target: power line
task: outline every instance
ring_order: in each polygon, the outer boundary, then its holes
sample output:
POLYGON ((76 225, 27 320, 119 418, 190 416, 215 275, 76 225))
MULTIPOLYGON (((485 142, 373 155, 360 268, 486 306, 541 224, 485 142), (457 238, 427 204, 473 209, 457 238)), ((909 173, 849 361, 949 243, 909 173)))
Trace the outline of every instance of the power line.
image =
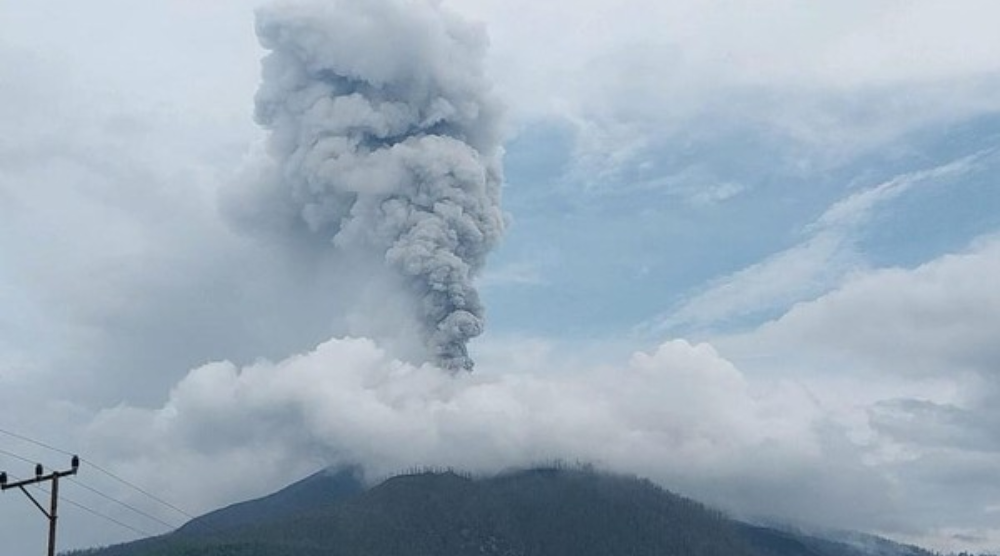
MULTIPOLYGON (((152 537, 157 536, 127 524, 119 520, 97 511, 71 499, 61 495, 61 500, 86 512, 127 529, 144 537, 152 537)), ((41 486, 35 485, 35 488, 45 494, 49 494, 50 491, 41 486)), ((20 480, 16 475, 10 475, 16 480, 20 480)))
POLYGON ((78 456, 72 456, 70 469, 61 471, 53 471, 46 475, 41 464, 35 464, 35 477, 31 479, 18 480, 13 483, 8 482, 8 475, 4 472, 0 472, 0 491, 17 488, 43 513, 48 522, 48 556, 56 556, 56 535, 57 531, 59 482, 60 478, 67 478, 77 473, 79 466, 79 460, 78 456), (37 485, 43 482, 51 482, 50 500, 49 509, 44 508, 40 502, 25 489, 26 486, 37 485))
POLYGON ((37 440, 32 439, 22 435, 0 428, 0 433, 10 436, 53 451, 60 453, 64 455, 73 456, 74 454, 37 440))
MULTIPOLYGON (((58 491, 58 477, 64 477, 80 487, 146 518, 165 526, 171 530, 178 529, 175 525, 70 477, 76 472, 82 459, 73 455, 73 470, 65 472, 55 472, 46 476, 41 475, 41 464, 36 464, 36 479, 20 480, 13 474, 3 473, 2 481, 7 488, 19 487, 46 516, 50 522, 50 533, 49 550, 51 555, 54 549, 54 535, 53 531, 56 517, 56 505, 55 501, 58 491), (53 500, 51 508, 46 511, 24 487, 33 486, 36 490, 52 496, 53 500), (49 491, 38 484, 45 480, 52 480, 53 488, 49 491), (15 479, 16 483, 6 484, 7 476, 15 479)), ((59 497, 64 502, 96 517, 130 531, 140 538, 163 541, 167 538, 160 534, 156 534, 96 510, 64 495, 59 497)), ((193 519, 193 516, 136 485, 112 473, 106 469, 92 462, 87 462, 90 467, 164 505, 193 519)), ((0 429, 1 433, 59 453, 70 453, 53 446, 10 431, 0 429)), ((0 453, 32 465, 32 460, 11 451, 0 449, 0 453)))
POLYGON ((178 527, 118 499, 114 498, 75 479, 69 479, 75 484, 105 499, 115 503, 136 513, 167 527, 172 530, 178 527))
POLYGON ((132 483, 110 472, 91 461, 87 459, 81 458, 81 461, 87 464, 91 467, 113 479, 123 484, 169 508, 185 516, 190 519, 195 519, 195 516, 160 498, 132 483))
POLYGON ((121 521, 96 511, 70 499, 63 497, 62 500, 67 503, 76 507, 93 515, 128 529, 144 537, 155 537, 155 535, 140 529, 129 525, 121 521))
POLYGON ((2 454, 16 459, 32 465, 36 464, 37 462, 8 451, 0 449, 0 454, 2 454))
MULTIPOLYGON (((87 485, 82 482, 71 477, 67 478, 73 483, 105 499, 115 503, 147 518, 157 522, 167 527, 172 530, 178 527, 120 500, 115 498, 87 485)), ((8 456, 30 464, 36 463, 31 460, 15 453, 0 449, 0 454, 8 456)), ((10 476, 16 478, 13 474, 10 476)))
MULTIPOLYGON (((180 508, 106 469, 93 461, 80 457, 79 461, 91 468, 113 479, 156 502, 192 520, 198 519, 196 516, 180 508)), ((114 498, 77 480, 71 478, 70 480, 79 486, 145 517, 163 525, 172 530, 180 528, 122 501, 114 498)), ((69 452, 47 443, 1 428, 0 433, 61 454, 71 454, 69 452)), ((30 464, 35 462, 21 456, 1 449, 0 452, 30 464)), ((222 532, 216 526, 204 522, 205 527, 216 532, 222 532)), ((128 526, 122 525, 134 531, 148 536, 154 536, 147 533, 128 526)), ((82 509, 103 517, 107 517, 87 508, 82 509)), ((80 505, 69 500, 70 505, 80 505)))
MULTIPOLYGON (((164 506, 190 519, 194 519, 197 517, 192 514, 132 483, 118 476, 92 461, 86 458, 81 457, 80 461, 109 477, 142 494, 164 506)), ((1 428, 0 429, 0 434, 4 434, 9 436, 64 455, 74 455, 69 452, 44 442, 1 428)), ((7 454, 30 463, 35 463, 15 455, 7 454)))

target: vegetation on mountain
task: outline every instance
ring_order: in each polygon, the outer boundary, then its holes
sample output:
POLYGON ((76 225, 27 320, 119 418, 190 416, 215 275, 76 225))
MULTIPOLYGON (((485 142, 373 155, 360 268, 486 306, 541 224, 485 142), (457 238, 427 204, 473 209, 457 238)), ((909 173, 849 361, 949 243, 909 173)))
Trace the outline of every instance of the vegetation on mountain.
POLYGON ((543 468, 478 479, 449 472, 425 472, 394 477, 366 491, 352 472, 318 474, 265 498, 235 505, 197 518, 172 534, 118 546, 74 552, 72 556, 616 556, 933 556, 928 551, 884 541, 869 548, 801 533, 742 523, 690 499, 672 494, 645 480, 577 469, 543 468))

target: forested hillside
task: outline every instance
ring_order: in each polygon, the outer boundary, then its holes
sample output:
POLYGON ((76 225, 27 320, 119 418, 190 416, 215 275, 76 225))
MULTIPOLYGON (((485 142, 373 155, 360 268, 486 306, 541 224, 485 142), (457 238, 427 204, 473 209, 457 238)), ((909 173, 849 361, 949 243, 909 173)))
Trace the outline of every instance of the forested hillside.
POLYGON ((484 479, 473 479, 450 472, 401 475, 365 491, 350 473, 319 474, 268 497, 219 510, 193 521, 171 535, 112 547, 80 552, 76 556, 615 556, 662 556, 666 555, 711 556, 930 556, 929 552, 888 542, 877 552, 817 537, 745 524, 694 501, 672 494, 644 480, 579 470, 535 469, 484 479))

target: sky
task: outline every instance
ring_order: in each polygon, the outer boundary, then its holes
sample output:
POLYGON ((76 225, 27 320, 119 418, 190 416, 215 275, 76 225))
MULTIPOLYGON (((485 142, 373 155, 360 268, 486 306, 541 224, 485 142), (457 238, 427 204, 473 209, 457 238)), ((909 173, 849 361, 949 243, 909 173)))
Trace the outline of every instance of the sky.
MULTIPOLYGON (((272 98, 280 79, 263 88, 254 1, 36 0, 0 3, 0 409, 0 469, 26 476, 34 460, 59 469, 69 456, 8 434, 13 433, 76 454, 192 514, 275 490, 326 465, 362 465, 370 481, 420 465, 452 466, 483 473, 556 460, 593 462, 603 469, 640 475, 738 515, 865 531, 942 550, 1000 550, 1000 347, 1000 184, 1000 43, 995 2, 866 0, 814 3, 782 1, 506 0, 378 1, 374 28, 343 15, 367 13, 348 0, 309 13, 318 63, 354 63, 391 81, 410 66, 426 69, 443 89, 504 110, 495 131, 503 150, 503 237, 473 274, 485 312, 485 332, 468 346, 476 370, 452 375, 429 364, 414 316, 413 290, 400 286, 396 268, 344 253, 316 235, 286 233, 245 214, 278 215, 259 193, 282 126, 255 121, 255 96, 272 98)), ((131 528, 64 504, 60 549, 121 542, 181 524, 186 517, 86 464, 62 494, 131 528), (140 515, 93 490, 154 516, 140 515)), ((24 534, 0 537, 0 553, 23 553, 44 547, 45 521, 17 491, 0 494, 0 518, 24 534)), ((299 13, 279 3, 269 13, 299 13)))

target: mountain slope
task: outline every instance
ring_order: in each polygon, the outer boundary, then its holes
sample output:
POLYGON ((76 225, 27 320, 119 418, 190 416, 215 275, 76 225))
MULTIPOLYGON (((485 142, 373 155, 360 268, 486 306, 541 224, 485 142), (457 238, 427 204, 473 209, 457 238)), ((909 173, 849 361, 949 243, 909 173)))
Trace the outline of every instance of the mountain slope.
MULTIPOLYGON (((396 477, 368 490, 360 490, 352 475, 316 475, 270 496, 217 511, 195 520, 169 536, 86 552, 87 556, 434 556, 655 556, 674 555, 717 556, 873 556, 859 548, 813 536, 741 523, 693 501, 668 492, 644 480, 575 470, 537 469, 485 479, 472 479, 451 473, 426 473, 396 477)), ((912 556, 929 556, 921 550, 912 556)))
POLYGON ((437 556, 508 555, 578 556, 624 554, 752 555, 728 519, 696 503, 667 493, 644 481, 579 472, 536 470, 492 479, 476 481, 452 474, 403 476, 392 479, 356 498, 339 505, 245 532, 240 538, 260 543, 273 542, 306 550, 316 545, 329 548, 329 554, 437 556))
POLYGON ((349 469, 335 472, 324 470, 317 473, 268 496, 235 504, 209 513, 190 521, 174 533, 183 536, 206 535, 286 518, 291 514, 307 511, 326 505, 362 492, 364 488, 356 470, 349 469))

